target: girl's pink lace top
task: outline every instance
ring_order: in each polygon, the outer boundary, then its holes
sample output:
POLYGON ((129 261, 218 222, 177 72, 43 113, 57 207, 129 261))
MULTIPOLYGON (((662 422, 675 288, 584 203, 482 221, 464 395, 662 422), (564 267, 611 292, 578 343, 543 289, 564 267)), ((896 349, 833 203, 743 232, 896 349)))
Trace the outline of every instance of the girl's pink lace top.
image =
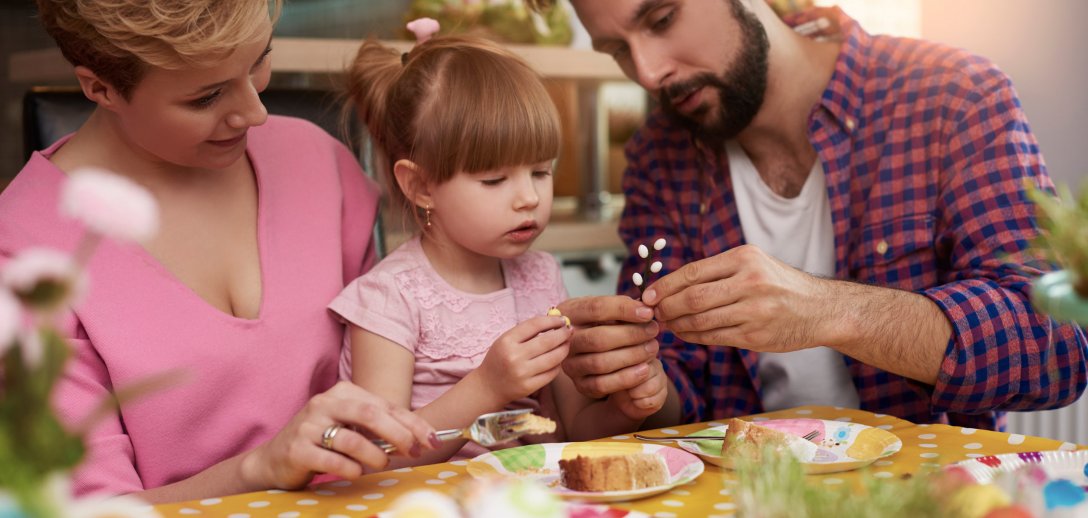
MULTIPOLYGON (((328 307, 348 322, 393 341, 411 351, 415 358, 411 404, 413 410, 425 406, 447 390, 480 364, 492 343, 502 334, 523 320, 545 314, 549 308, 566 298, 558 261, 547 253, 532 251, 502 263, 506 288, 487 294, 465 293, 450 286, 429 264, 417 236, 398 248, 367 273, 349 284, 328 307)), ((555 418, 554 405, 535 396, 510 403, 509 408, 529 408, 555 418)), ((340 363, 340 379, 351 380, 351 351, 345 342, 340 363)), ((487 450, 471 443, 457 455, 461 458, 470 457, 487 450)), ((542 436, 532 440, 539 443, 542 436)))

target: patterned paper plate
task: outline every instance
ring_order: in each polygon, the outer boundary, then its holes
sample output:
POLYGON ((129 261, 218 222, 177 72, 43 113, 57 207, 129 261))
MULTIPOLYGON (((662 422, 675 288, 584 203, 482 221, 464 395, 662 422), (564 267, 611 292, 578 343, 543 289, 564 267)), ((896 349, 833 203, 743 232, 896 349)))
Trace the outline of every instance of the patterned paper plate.
MULTIPOLYGON (((571 503, 567 510, 567 514, 568 518, 652 518, 648 514, 638 511, 621 509, 599 504, 591 504, 571 503)), ((374 518, 395 518, 394 513, 389 511, 376 514, 374 518)), ((435 511, 434 516, 443 516, 439 511, 435 511)))
MULTIPOLYGON (((759 421, 755 424, 801 436, 814 431, 819 432, 813 441, 820 447, 813 461, 802 463, 805 473, 818 474, 848 471, 866 466, 881 458, 896 454, 902 447, 902 442, 897 436, 885 430, 856 423, 801 418, 759 421)), ((732 457, 721 455, 722 440, 686 440, 676 438, 679 447, 700 457, 708 463, 732 469, 732 457)), ((727 426, 719 425, 697 432, 692 435, 707 435, 724 436, 727 426)))
POLYGON ((952 465, 962 466, 980 483, 988 483, 999 473, 1014 471, 1023 466, 1030 464, 1036 464, 1043 468, 1049 479, 1054 480, 1065 479, 1082 486, 1088 486, 1088 450, 1070 451, 1055 450, 1051 451, 1013 453, 981 457, 959 462, 952 465))
POLYGON ((655 444, 624 443, 618 442, 579 442, 575 443, 554 443, 530 445, 489 452, 475 458, 467 464, 467 471, 477 479, 498 476, 536 479, 548 486, 561 498, 593 503, 616 502, 638 499, 662 493, 682 484, 692 481, 704 471, 704 465, 696 456, 676 448, 655 444), (632 454, 630 453, 652 453, 660 456, 665 460, 669 473, 668 483, 660 486, 628 491, 589 492, 572 491, 560 485, 558 460, 580 456, 589 457, 632 454))

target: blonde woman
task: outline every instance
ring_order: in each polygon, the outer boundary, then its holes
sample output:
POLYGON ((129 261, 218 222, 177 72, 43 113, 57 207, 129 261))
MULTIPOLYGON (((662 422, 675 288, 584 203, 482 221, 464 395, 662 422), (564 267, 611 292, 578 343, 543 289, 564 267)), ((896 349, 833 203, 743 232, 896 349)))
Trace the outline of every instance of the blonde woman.
POLYGON ((58 187, 68 173, 90 165, 114 171, 143 185, 157 197, 162 211, 161 233, 143 247, 104 246, 88 265, 93 289, 63 324, 75 350, 55 399, 60 414, 75 425, 116 389, 171 368, 187 372, 187 383, 122 404, 117 416, 87 430, 88 455, 75 476, 76 492, 135 493, 152 502, 174 501, 272 488, 300 488, 318 471, 350 478, 389 461, 363 434, 374 434, 415 455, 436 443, 431 426, 351 383, 337 383, 337 359, 345 328, 325 310, 325 304, 376 259, 371 236, 378 194, 345 146, 306 121, 268 116, 258 95, 269 82, 272 29, 281 0, 39 0, 40 18, 74 68, 81 89, 98 107, 80 130, 33 156, 0 199, 0 261, 26 246, 72 247, 74 230, 46 207, 55 206, 58 187))

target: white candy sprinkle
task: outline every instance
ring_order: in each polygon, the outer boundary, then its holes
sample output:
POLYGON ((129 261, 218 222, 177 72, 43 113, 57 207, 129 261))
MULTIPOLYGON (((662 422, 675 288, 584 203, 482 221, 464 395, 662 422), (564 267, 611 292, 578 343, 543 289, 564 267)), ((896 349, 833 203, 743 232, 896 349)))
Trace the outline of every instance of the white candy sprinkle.
POLYGON ((642 286, 643 284, 643 278, 641 274, 636 272, 632 274, 632 279, 635 285, 638 286, 642 286))
POLYGON ((660 272, 663 266, 661 262, 660 261, 656 261, 651 264, 650 269, 651 273, 656 273, 660 272))
POLYGON ((648 249, 644 244, 640 244, 638 247, 638 253, 641 258, 648 258, 649 253, 648 249))
POLYGON ((659 238, 654 242, 653 247, 655 250, 659 251, 663 249, 666 245, 666 240, 663 238, 659 238))

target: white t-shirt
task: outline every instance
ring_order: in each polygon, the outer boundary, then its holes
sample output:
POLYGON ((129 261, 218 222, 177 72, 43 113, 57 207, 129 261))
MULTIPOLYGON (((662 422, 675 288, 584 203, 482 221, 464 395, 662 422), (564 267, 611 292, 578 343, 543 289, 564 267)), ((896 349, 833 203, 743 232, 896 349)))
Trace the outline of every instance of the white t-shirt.
MULTIPOLYGON (((777 194, 764 182, 743 148, 733 140, 726 147, 735 199, 746 242, 759 247, 770 255, 800 270, 823 277, 833 277, 835 264, 834 234, 824 172, 820 160, 816 161, 799 195, 794 198, 786 198, 777 194)), ((761 397, 766 411, 811 404, 828 405, 855 408, 859 407, 859 396, 840 353, 825 346, 785 353, 760 353, 757 371, 762 386, 761 397)))

